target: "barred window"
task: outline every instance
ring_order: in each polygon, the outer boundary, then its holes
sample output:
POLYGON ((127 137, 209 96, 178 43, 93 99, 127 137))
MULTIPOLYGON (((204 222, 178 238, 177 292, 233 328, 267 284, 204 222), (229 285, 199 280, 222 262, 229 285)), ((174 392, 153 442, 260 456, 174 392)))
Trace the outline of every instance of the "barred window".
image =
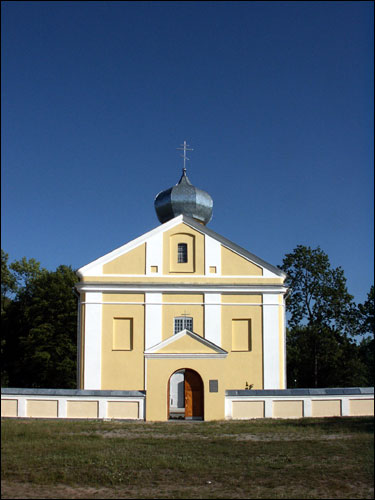
POLYGON ((193 331, 193 318, 191 317, 178 317, 174 318, 174 334, 176 334, 185 329, 190 330, 188 331, 193 331))
POLYGON ((188 261, 187 243, 179 243, 178 246, 178 263, 187 263, 188 261))

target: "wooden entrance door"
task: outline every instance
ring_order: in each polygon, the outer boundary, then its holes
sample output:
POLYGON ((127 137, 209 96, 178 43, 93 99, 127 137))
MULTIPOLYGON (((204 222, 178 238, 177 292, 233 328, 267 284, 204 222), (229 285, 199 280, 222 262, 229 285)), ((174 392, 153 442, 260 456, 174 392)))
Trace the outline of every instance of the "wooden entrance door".
POLYGON ((203 383, 201 378, 199 374, 193 370, 187 369, 185 371, 185 418, 203 418, 203 383))

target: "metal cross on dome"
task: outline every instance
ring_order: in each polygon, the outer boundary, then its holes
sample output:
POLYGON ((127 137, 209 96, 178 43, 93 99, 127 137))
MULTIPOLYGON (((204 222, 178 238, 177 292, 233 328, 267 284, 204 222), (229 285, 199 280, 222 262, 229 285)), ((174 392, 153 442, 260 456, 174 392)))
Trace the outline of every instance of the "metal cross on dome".
POLYGON ((182 146, 184 147, 176 148, 178 150, 183 150, 184 152, 184 154, 179 156, 183 157, 184 161, 184 164, 183 171, 186 172, 186 160, 190 160, 189 159, 186 155, 186 151, 193 151, 193 148, 190 148, 189 145, 188 146, 185 140, 182 146))

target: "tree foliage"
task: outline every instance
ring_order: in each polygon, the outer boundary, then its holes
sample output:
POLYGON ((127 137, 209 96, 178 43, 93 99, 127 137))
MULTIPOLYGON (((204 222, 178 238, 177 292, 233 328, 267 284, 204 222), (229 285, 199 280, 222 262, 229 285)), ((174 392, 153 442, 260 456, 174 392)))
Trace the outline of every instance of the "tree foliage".
POLYGON ((328 256, 319 248, 313 249, 299 244, 292 253, 286 255, 281 267, 287 274, 286 284, 289 288, 289 294, 286 301, 288 320, 287 349, 288 377, 289 385, 296 387, 320 387, 368 385, 366 365, 354 337, 360 333, 360 313, 346 286, 346 279, 341 268, 332 268, 328 256))
POLYGON ((76 388, 76 346, 77 324, 77 301, 73 289, 76 278, 74 271, 68 266, 60 265, 55 272, 40 268, 40 264, 33 259, 28 260, 24 258, 8 266, 7 280, 13 285, 2 288, 2 303, 6 303, 2 317, 2 354, 3 358, 2 369, 2 385, 17 387, 60 388, 76 388))

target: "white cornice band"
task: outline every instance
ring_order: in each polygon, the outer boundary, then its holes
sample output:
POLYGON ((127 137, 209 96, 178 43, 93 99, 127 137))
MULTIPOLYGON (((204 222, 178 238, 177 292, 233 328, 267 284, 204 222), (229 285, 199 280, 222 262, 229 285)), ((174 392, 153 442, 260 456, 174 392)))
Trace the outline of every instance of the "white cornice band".
POLYGON ((186 284, 149 284, 145 283, 137 284, 122 284, 84 283, 79 283, 75 285, 79 292, 121 292, 137 292, 141 293, 148 292, 167 292, 182 293, 187 292, 210 293, 234 293, 238 294, 243 293, 286 293, 288 288, 282 284, 278 285, 248 285, 244 284, 224 285, 186 284))

